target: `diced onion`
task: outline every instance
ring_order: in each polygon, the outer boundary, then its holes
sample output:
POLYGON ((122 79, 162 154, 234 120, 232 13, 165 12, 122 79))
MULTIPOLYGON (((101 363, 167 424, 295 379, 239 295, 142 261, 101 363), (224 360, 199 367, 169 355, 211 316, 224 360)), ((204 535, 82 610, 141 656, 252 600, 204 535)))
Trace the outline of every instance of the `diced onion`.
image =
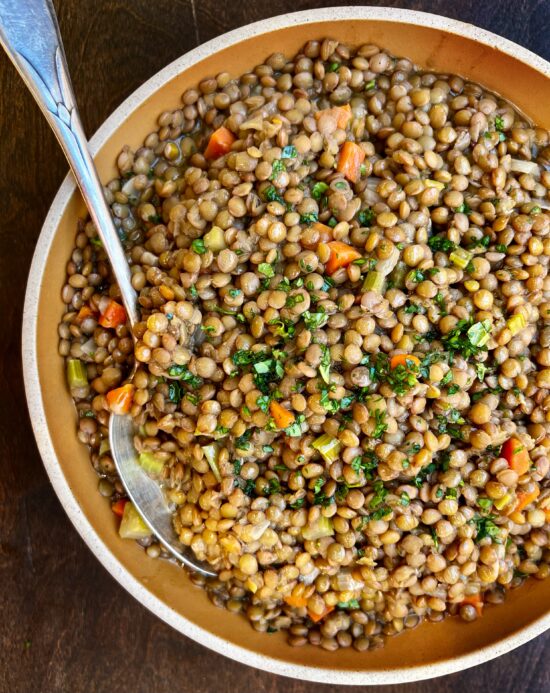
POLYGON ((536 162, 517 159, 512 159, 510 167, 511 171, 519 173, 530 174, 536 177, 540 177, 540 167, 536 162))
POLYGON ((431 179, 425 179, 424 181, 425 187, 430 188, 435 188, 439 190, 440 191, 444 189, 445 188, 445 184, 439 181, 438 181, 431 179))
POLYGON ((219 447, 216 443, 212 443, 202 447, 202 449, 210 467, 214 476, 219 483, 221 483, 222 479, 218 464, 219 447))
POLYGON ((81 345, 81 351, 89 357, 93 358, 95 353, 97 349, 97 346, 93 337, 88 339, 85 343, 81 345))
POLYGON ((204 244, 207 248, 214 252, 218 252, 226 248, 225 238, 223 230, 217 226, 213 226, 209 232, 205 234, 203 238, 204 244))
POLYGON ((394 245, 390 254, 389 257, 381 260, 378 260, 376 264, 376 271, 384 277, 391 273, 394 269, 399 261, 400 253, 398 248, 394 245))
POLYGON ((302 530, 302 535, 305 540, 314 541, 324 537, 333 536, 334 532, 332 520, 321 515, 318 519, 313 522, 306 525, 302 530))

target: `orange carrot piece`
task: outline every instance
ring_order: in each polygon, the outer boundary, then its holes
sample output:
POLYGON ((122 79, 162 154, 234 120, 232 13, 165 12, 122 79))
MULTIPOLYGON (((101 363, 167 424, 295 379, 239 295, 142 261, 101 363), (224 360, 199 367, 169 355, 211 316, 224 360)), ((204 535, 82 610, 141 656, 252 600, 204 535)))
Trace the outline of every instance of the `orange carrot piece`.
POLYGON ((134 385, 130 384, 127 384, 112 390, 107 393, 106 398, 111 412, 118 415, 123 415, 129 413, 133 402, 133 397, 135 389, 134 385))
POLYGON ((337 166, 337 170, 345 176, 351 182, 356 183, 360 176, 360 168, 365 158, 365 152, 360 146, 355 143, 350 141, 346 141, 341 148, 337 166))
POLYGON ((231 131, 224 127, 220 127, 212 133, 204 154, 205 159, 215 159, 229 152, 236 138, 231 131))
POLYGON ((294 423, 295 417, 293 413, 289 411, 284 407, 277 402, 273 400, 271 401, 269 406, 271 414, 278 428, 284 429, 294 423))
POLYGON ((126 312, 123 306, 112 300, 110 300, 106 308, 100 317, 98 321, 100 325, 106 328, 114 328, 126 322, 127 318, 126 312))
POLYGON ((333 606, 326 606, 325 610, 320 614, 318 614, 308 609, 308 613, 309 617, 312 621, 316 623, 320 621, 333 611, 335 607, 333 606))
POLYGON ((549 523, 550 525, 550 508, 548 508, 544 510, 546 519, 546 523, 549 523))
POLYGON ((124 513, 124 508, 128 501, 127 499, 120 499, 111 504, 111 508, 114 514, 115 514, 120 517, 122 517, 124 513))
POLYGON ((353 261, 362 257, 361 253, 355 248, 347 244, 340 241, 332 241, 326 244, 330 249, 331 253, 328 261, 325 266, 325 269, 328 274, 332 274, 337 270, 343 267, 347 267, 353 261))
POLYGON ((95 314, 89 306, 85 305, 83 305, 79 311, 76 317, 76 322, 80 324, 85 319, 89 317, 93 317, 95 314))
POLYGON ((349 103, 344 106, 340 107, 336 107, 337 115, 337 122, 338 128, 345 130, 352 116, 351 107, 349 103))
POLYGON ((411 363, 415 365, 416 367, 420 366, 420 362, 419 358, 411 354, 397 354, 391 357, 390 364, 391 369, 393 369, 400 365, 410 368, 411 363))
POLYGON ((302 608, 307 606, 308 599, 301 595, 292 595, 292 594, 285 597, 284 600, 287 604, 295 608, 302 608))
POLYGON ((517 472, 520 476, 528 472, 531 462, 529 454, 524 444, 518 439, 513 437, 507 440, 503 445, 501 451, 501 456, 506 459, 510 468, 517 472))
POLYGON ((533 491, 525 492, 517 492, 517 505, 513 509, 514 512, 520 512, 538 498, 540 494, 540 488, 537 484, 533 491))
POLYGON ((324 115, 329 114, 336 118, 337 127, 345 130, 352 116, 351 107, 349 103, 344 106, 340 106, 322 110, 315 113, 315 119, 318 120, 324 115))
POLYGON ((481 593, 477 593, 469 596, 460 602, 460 605, 467 604, 474 606, 476 610, 479 617, 481 617, 483 613, 483 607, 484 605, 481 593))
POLYGON ((319 243, 328 243, 332 238, 332 229, 328 226, 320 222, 314 222, 308 229, 316 231, 316 236, 314 236, 312 241, 309 241, 305 238, 300 239, 301 245, 308 249, 315 250, 319 243))

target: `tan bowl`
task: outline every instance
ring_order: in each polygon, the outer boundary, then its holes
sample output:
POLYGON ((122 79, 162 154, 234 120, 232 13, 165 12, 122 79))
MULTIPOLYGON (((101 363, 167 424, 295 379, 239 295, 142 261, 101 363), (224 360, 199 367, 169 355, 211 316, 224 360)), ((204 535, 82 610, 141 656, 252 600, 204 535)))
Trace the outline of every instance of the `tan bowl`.
MULTIPOLYGON (((73 524, 107 570, 141 603, 178 630, 215 651, 255 667, 283 675, 329 683, 350 684, 390 684, 428 678, 454 672, 494 658, 534 638, 550 626, 550 581, 531 583, 511 593, 503 607, 487 609, 482 619, 468 626, 455 617, 438 624, 426 624, 388 641, 384 649, 363 653, 344 648, 332 653, 314 647, 292 648, 286 644, 284 634, 258 634, 241 618, 214 607, 202 591, 193 587, 183 571, 167 561, 150 559, 135 543, 118 538, 115 519, 104 499, 97 492, 97 479, 84 448, 75 436, 75 411, 67 390, 62 362, 57 353, 57 325, 64 308, 60 296, 67 261, 73 245, 77 221, 86 211, 71 177, 67 177, 56 196, 39 238, 28 281, 23 330, 23 357, 28 404, 38 445, 52 484, 73 524)), ((204 78, 226 70, 237 76, 264 60, 274 49, 291 56, 309 39, 329 36, 352 45, 375 42, 397 55, 405 54, 425 68, 461 74, 511 99, 536 122, 550 129, 550 64, 519 46, 486 31, 442 17, 397 9, 342 7, 296 13, 262 21, 224 35, 193 50, 158 73, 126 100, 96 133, 91 144, 102 179, 107 181, 115 175, 114 161, 124 143, 138 148, 147 134, 156 127, 156 117, 162 110, 179 107, 182 92, 204 78)))

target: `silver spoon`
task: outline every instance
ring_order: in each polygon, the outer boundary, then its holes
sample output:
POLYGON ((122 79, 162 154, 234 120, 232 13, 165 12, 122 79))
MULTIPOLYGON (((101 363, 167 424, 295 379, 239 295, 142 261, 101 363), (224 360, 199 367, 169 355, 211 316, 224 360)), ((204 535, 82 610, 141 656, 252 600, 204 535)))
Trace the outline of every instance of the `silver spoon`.
MULTIPOLYGON (((74 175, 108 257, 118 284, 131 328, 139 321, 137 294, 131 283, 131 272, 104 196, 103 189, 87 144, 75 100, 52 0, 0 0, 0 42, 40 107, 62 148, 74 175)), ((111 415, 109 431, 111 452, 121 480, 129 496, 148 526, 166 548, 187 567, 208 576, 216 575, 209 566, 196 560, 180 543, 172 526, 172 513, 158 484, 138 465, 133 440, 135 432, 132 420, 128 417, 111 415)))

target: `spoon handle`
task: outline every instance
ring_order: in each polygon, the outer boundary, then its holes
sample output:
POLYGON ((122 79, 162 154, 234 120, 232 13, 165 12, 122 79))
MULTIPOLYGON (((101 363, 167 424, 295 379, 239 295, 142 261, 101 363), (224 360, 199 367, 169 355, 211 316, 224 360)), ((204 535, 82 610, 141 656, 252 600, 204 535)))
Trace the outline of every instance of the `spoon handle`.
POLYGON ((130 269, 103 193, 103 189, 87 144, 74 96, 54 8, 50 0, 0 0, 0 42, 37 102, 60 143, 77 182, 112 266, 131 325, 138 321, 137 296, 132 286, 130 269))

